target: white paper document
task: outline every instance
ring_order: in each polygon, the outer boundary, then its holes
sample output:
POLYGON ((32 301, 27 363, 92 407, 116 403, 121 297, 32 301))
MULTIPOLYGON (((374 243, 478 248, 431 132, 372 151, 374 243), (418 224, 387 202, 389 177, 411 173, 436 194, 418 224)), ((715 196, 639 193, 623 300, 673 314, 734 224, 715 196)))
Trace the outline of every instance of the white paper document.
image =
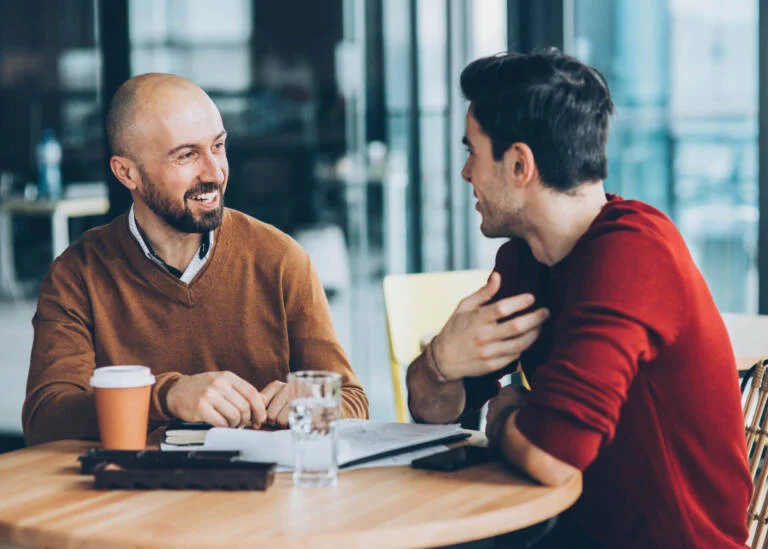
MULTIPOLYGON (((446 450, 445 446, 439 442, 451 437, 459 437, 465 432, 458 424, 446 425, 431 425, 384 422, 354 419, 346 419, 338 421, 337 428, 339 445, 338 450, 338 461, 341 468, 409 465, 412 460, 446 450), (378 460, 373 456, 382 456, 378 460)), ((272 431, 263 431, 226 428, 214 428, 208 431, 202 450, 240 450, 243 461, 276 462, 283 471, 293 467, 292 434, 290 430, 272 431)), ((175 450, 172 445, 162 444, 163 450, 175 450)), ((189 445, 177 449, 190 450, 189 445)))

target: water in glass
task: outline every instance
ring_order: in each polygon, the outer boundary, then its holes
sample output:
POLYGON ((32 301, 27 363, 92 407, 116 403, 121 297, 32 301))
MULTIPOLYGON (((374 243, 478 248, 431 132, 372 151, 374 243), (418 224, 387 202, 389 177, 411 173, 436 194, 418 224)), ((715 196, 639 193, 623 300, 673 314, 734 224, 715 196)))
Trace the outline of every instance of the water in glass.
POLYGON ((336 483, 337 473, 337 441, 336 424, 340 414, 339 404, 333 399, 319 397, 295 398, 291 403, 290 424, 293 435, 294 453, 295 458, 293 480, 297 486, 328 486, 336 483))

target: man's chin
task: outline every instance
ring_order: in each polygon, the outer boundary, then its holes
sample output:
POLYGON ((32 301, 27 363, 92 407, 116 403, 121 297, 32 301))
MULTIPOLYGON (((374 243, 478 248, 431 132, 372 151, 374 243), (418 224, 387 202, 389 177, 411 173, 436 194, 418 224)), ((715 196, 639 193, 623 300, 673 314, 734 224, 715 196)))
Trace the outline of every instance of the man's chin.
POLYGON ((483 235, 488 238, 495 238, 499 236, 492 226, 484 222, 481 221, 480 230, 483 235))
POLYGON ((203 234, 215 229, 221 225, 223 218, 223 206, 222 208, 197 215, 192 214, 188 209, 185 215, 176 217, 167 214, 162 216, 168 225, 181 232, 191 234, 203 234))
POLYGON ((217 229, 221 225, 223 218, 223 207, 221 209, 203 214, 199 219, 195 219, 196 229, 198 229, 193 232, 204 233, 217 229))

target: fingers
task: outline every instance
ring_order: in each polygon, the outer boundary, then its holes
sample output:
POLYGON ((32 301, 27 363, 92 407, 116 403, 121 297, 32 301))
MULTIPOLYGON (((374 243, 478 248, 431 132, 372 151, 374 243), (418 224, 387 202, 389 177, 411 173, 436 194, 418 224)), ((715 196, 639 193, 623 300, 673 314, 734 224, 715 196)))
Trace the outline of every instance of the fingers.
POLYGON ((281 390, 286 383, 276 380, 271 382, 262 389, 261 393, 267 405, 268 406, 273 399, 281 390))
POLYGON ((277 416, 276 420, 276 424, 281 427, 288 427, 289 425, 290 407, 291 409, 290 403, 290 399, 284 406, 277 416))
POLYGON ((211 402, 204 401, 200 403, 199 410, 199 420, 203 421, 210 424, 215 427, 229 427, 230 423, 228 419, 217 410, 211 402))
POLYGON ((272 424, 284 427, 288 425, 288 416, 290 408, 290 402, 292 398, 291 391, 288 385, 278 381, 270 383, 264 390, 263 393, 266 393, 267 389, 271 389, 272 397, 267 408, 267 421, 272 424), (272 386, 277 386, 277 389, 272 389, 272 386))
POLYGON ((479 314, 484 322, 494 322, 519 312, 534 304, 535 299, 532 294, 526 293, 502 299, 496 302, 483 306, 479 314))
POLYGON ((490 338, 496 340, 503 340, 513 338, 539 327, 549 318, 550 312, 545 308, 540 308, 531 312, 500 323, 493 324, 490 328, 490 338))
MULTIPOLYGON (((237 418, 237 423, 231 426, 237 427, 242 426, 251 425, 252 421, 252 412, 250 403, 237 391, 232 387, 230 387, 220 393, 220 398, 236 409, 238 417, 237 418)), ((214 407, 218 409, 225 417, 229 417, 221 410, 216 405, 214 400, 214 407)))
POLYGON ((489 372, 502 368, 511 362, 518 359, 523 352, 530 347, 537 338, 540 332, 539 328, 535 328, 515 338, 487 344, 482 351, 482 357, 485 362, 489 372))
POLYGON ((249 424, 256 428, 260 427, 267 420, 266 403, 264 396, 252 385, 235 374, 231 374, 230 379, 232 388, 246 401, 250 408, 249 424))
POLYGON ((222 395, 220 395, 216 398, 211 400, 210 402, 215 410, 225 418, 229 427, 239 427, 245 424, 242 417, 241 412, 236 405, 222 395))
POLYGON ((467 310, 481 307, 483 305, 492 299, 499 290, 501 282, 501 277, 499 273, 493 272, 484 286, 474 293, 468 296, 461 301, 458 308, 460 310, 467 310))

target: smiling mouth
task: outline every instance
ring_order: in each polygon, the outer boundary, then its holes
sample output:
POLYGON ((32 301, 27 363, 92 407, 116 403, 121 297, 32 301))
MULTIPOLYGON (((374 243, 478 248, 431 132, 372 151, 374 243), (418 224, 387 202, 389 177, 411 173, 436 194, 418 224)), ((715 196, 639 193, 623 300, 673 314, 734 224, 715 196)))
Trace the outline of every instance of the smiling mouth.
POLYGON ((199 202, 206 204, 210 204, 214 202, 218 197, 218 191, 212 191, 214 192, 200 193, 191 196, 190 199, 199 202))

